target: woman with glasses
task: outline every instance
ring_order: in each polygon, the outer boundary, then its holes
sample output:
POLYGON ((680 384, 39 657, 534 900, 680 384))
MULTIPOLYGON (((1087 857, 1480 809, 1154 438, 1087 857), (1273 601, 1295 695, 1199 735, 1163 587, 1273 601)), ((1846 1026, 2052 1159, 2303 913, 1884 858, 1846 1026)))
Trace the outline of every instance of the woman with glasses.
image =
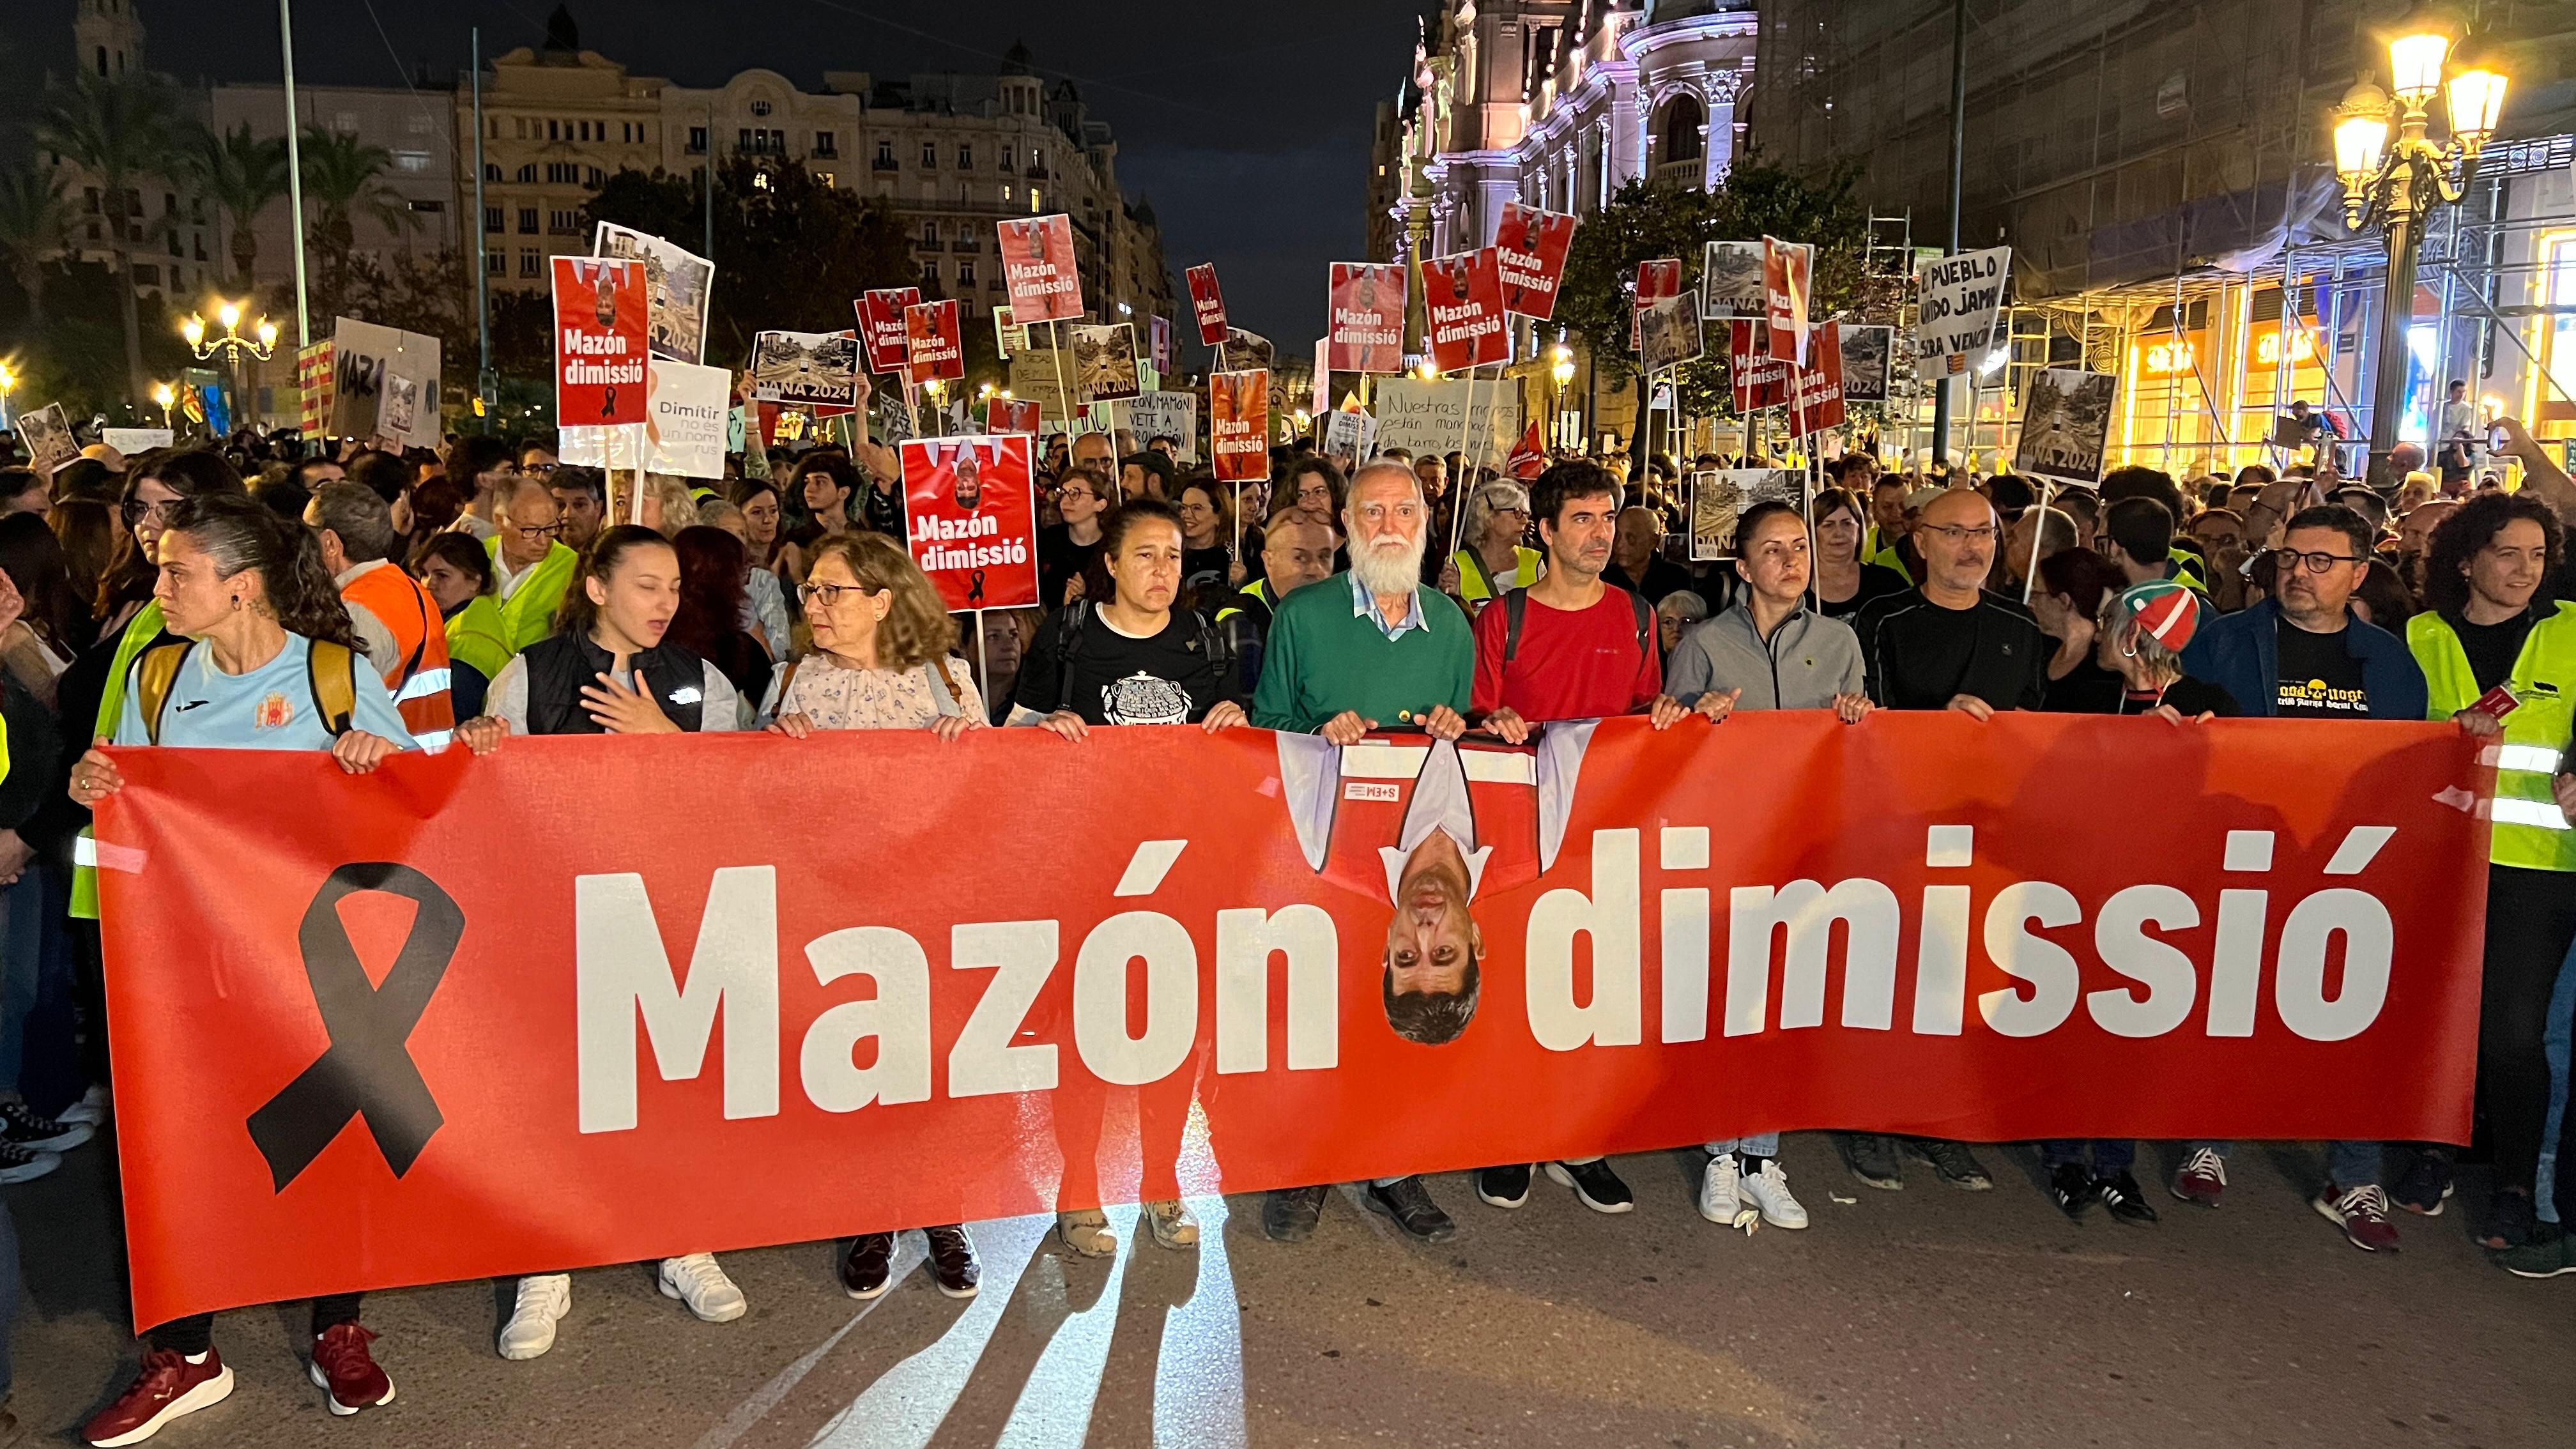
POLYGON ((1181 599, 1185 606, 1209 613, 1238 582, 1234 552, 1234 518, 1230 498, 1211 477, 1194 477, 1180 489, 1176 510, 1181 523, 1183 544, 1181 599))
MULTIPOLYGON (((764 710, 771 732, 798 740, 826 730, 927 729, 946 742, 985 725, 983 702, 969 667, 954 652, 957 629, 938 593, 899 544, 881 534, 864 533, 824 540, 816 549, 807 580, 798 591, 816 652, 780 667, 764 710)), ((981 1274, 971 1239, 960 1224, 925 1227, 932 1278, 941 1292, 954 1299, 975 1296, 981 1274)), ((880 1232, 851 1239, 839 1258, 839 1277, 852 1298, 870 1300, 887 1291, 896 1233, 880 1232)))
POLYGON ((1041 529, 1037 537, 1042 605, 1050 611, 1088 595, 1087 576, 1100 559, 1103 516, 1109 508, 1110 486, 1095 468, 1074 468, 1063 476, 1055 495, 1061 523, 1041 529))
POLYGON ((1822 489, 1814 501, 1813 514, 1817 548, 1815 587, 1820 612, 1829 618, 1848 619, 1874 598, 1905 592, 1908 586, 1905 577, 1893 569, 1864 560, 1861 552, 1867 532, 1867 510, 1857 495, 1842 487, 1822 489))
MULTIPOLYGON (((615 525, 602 530, 583 560, 552 635, 520 650, 491 682, 484 716, 458 727, 457 736, 481 754, 511 735, 623 735, 730 732, 740 729, 737 690, 722 671, 667 637, 683 600, 680 558, 672 543, 645 526, 615 525)), ((549 1352, 571 1303, 569 1273, 525 1275, 516 1281, 513 1311, 499 1333, 498 1352, 506 1359, 527 1361, 549 1352)), ((718 1324, 741 1318, 748 1302, 710 1252, 662 1259, 657 1274, 661 1294, 682 1301, 700 1320, 718 1324)))
POLYGON ((1441 570, 1440 589, 1458 599, 1472 614, 1513 588, 1526 588, 1537 582, 1544 569, 1543 554, 1523 543, 1529 524, 1529 498, 1525 486, 1510 480, 1496 480, 1483 484, 1467 499, 1461 546, 1441 570))

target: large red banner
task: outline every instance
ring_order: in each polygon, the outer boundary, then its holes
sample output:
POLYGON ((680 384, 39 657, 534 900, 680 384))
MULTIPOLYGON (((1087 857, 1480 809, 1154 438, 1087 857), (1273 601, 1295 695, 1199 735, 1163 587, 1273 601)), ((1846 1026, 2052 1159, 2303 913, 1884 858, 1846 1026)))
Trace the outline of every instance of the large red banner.
POLYGON ((1184 276, 1203 345, 1214 348, 1225 340, 1227 329, 1226 314, 1214 264, 1210 262, 1189 267, 1184 276))
POLYGON ((907 534, 913 557, 952 611, 1034 607, 1039 601, 1031 437, 1015 434, 914 439, 900 444, 907 534))
POLYGON ((1504 304, 1509 312, 1545 320, 1551 319, 1577 216, 1525 207, 1509 200, 1503 206, 1495 242, 1504 304))
POLYGON ((566 426, 641 425, 647 418, 647 309, 644 264, 639 261, 559 256, 553 259, 552 275, 558 422, 566 426))
POLYGON ((1165 1195, 1233 1191, 1691 1144, 1741 1133, 1827 1126, 1987 1140, 2096 1136, 2465 1140, 2476 1044, 2486 848, 2473 746, 2448 726, 1879 713, 1852 727, 1805 711, 1649 730, 1640 720, 1551 727, 1524 749, 1137 726, 1070 743, 1038 731, 508 740, 491 757, 403 755, 372 777, 347 777, 319 753, 118 750, 127 786, 98 812, 119 1144, 137 1322, 315 1293, 563 1269, 1165 1195), (995 856, 993 841, 1081 842, 1032 865, 995 856))
POLYGON ((1435 369, 1443 373, 1462 371, 1478 366, 1509 362, 1511 349, 1507 333, 1495 249, 1487 248, 1472 252, 1425 260, 1422 267, 1429 320, 1427 344, 1435 369))
POLYGON ((1083 314, 1081 287, 1069 215, 1056 214, 1042 217, 1000 221, 998 228, 1005 277, 1014 325, 1078 318, 1083 314))
POLYGON ((1332 263, 1328 273, 1328 322, 1326 358, 1329 371, 1381 374, 1401 373, 1404 368, 1404 339, 1408 284, 1403 264, 1332 263))

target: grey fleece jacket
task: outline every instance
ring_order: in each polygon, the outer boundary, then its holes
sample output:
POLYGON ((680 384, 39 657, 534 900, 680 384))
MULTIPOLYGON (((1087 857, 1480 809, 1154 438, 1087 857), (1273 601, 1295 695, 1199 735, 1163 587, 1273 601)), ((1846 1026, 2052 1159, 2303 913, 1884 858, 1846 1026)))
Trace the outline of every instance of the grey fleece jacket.
POLYGON ((1737 710, 1832 708, 1837 694, 1859 694, 1865 691, 1865 665, 1857 636, 1847 624, 1818 614, 1803 606, 1782 621, 1767 644, 1757 633, 1749 608, 1740 604, 1696 625, 1682 638, 1666 668, 1666 692, 1683 705, 1692 705, 1703 692, 1741 689, 1737 710))

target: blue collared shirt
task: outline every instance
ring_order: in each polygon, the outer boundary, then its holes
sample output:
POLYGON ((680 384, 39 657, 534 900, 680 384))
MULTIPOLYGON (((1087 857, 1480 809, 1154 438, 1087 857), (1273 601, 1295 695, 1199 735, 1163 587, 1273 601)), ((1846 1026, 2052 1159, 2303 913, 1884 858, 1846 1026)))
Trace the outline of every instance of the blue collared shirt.
POLYGON ((1367 617, 1390 642, 1398 639, 1406 630, 1419 629, 1427 632, 1427 618, 1421 606, 1418 587, 1408 594, 1407 614, 1401 619, 1390 624, 1379 606, 1375 595, 1361 583, 1357 572, 1350 575, 1354 604, 1354 617, 1367 617))

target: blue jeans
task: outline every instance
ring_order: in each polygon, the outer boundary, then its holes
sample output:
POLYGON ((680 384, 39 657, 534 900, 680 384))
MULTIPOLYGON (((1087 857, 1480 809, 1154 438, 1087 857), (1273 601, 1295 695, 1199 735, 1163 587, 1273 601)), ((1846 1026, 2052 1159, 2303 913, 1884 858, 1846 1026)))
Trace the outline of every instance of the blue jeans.
POLYGON ((2129 1172, 2135 1162, 2136 1144, 2135 1139, 2050 1139, 2040 1143, 2043 1165, 2053 1168, 2063 1163, 2086 1164, 2088 1145, 2090 1150, 2090 1169, 2097 1177, 2129 1172))
POLYGON ((1738 1153, 1742 1155, 1767 1158, 1777 1156, 1779 1140, 1778 1133, 1765 1133, 1706 1143, 1705 1148, 1712 1156, 1727 1153, 1738 1153))
MULTIPOLYGON (((2334 1141, 2327 1144, 2328 1177, 2335 1187, 2345 1189, 2378 1184, 2383 1171, 2381 1142, 2334 1141)), ((2208 1148, 2223 1160, 2230 1156, 2233 1143, 2225 1141, 2194 1141, 2185 1144, 2187 1151, 2208 1148)))

